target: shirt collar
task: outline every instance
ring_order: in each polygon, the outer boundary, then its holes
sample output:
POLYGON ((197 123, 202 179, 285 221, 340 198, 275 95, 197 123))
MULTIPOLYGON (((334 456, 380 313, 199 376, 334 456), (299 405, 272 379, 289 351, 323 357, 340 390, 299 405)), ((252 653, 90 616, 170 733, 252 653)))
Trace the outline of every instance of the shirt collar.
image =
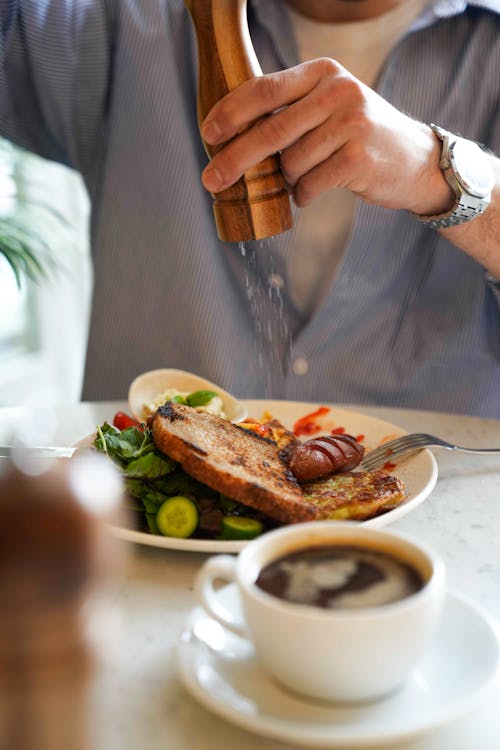
POLYGON ((261 27, 267 31, 275 47, 275 51, 284 67, 291 67, 297 64, 299 57, 298 50, 289 15, 284 9, 282 0, 248 0, 248 5, 253 11, 256 20, 261 27))
POLYGON ((472 0, 470 3, 465 0, 437 0, 431 4, 433 13, 439 18, 452 16, 464 12, 468 6, 481 8, 495 12, 500 14, 500 0, 472 0))
MULTIPOLYGON (((249 7, 253 10, 256 20, 269 34, 274 43, 276 52, 282 63, 287 68, 297 64, 298 58, 298 51, 288 14, 284 13, 283 0, 248 0, 249 7)), ((415 31, 429 26, 437 20, 463 13, 468 6, 482 8, 500 14, 500 0, 473 0, 469 2, 465 0, 431 0, 417 20, 412 24, 411 31, 415 31)))

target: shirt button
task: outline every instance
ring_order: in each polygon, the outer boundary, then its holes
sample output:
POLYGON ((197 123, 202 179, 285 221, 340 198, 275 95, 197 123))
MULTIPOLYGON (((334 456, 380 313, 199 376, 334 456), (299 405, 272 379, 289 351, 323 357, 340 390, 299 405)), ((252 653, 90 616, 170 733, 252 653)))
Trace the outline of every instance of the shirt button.
POLYGON ((285 283, 283 278, 281 275, 273 273, 268 277, 268 281, 270 286, 275 289, 281 290, 284 286, 285 283))
POLYGON ((307 359, 302 357, 297 357, 293 362, 292 367, 294 374, 298 376, 302 376, 306 375, 309 369, 309 363, 307 359))

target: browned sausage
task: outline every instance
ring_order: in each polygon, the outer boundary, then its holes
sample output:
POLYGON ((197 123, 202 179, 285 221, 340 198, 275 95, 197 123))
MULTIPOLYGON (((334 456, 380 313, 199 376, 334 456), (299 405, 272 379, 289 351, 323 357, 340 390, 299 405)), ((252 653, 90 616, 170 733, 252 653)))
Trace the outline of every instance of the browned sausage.
POLYGON ((325 436, 311 439, 302 443, 297 442, 281 452, 281 456, 299 482, 308 482, 341 471, 349 471, 358 466, 364 455, 365 449, 352 435, 345 435, 325 436))

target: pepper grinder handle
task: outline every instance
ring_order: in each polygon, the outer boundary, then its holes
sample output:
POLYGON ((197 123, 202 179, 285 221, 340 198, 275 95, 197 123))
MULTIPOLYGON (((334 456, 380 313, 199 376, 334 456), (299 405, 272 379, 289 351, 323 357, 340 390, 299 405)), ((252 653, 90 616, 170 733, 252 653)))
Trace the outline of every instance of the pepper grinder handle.
MULTIPOLYGON (((198 74, 198 122, 200 126, 213 105, 230 91, 249 79, 263 74, 250 38, 247 19, 247 0, 184 0, 192 18, 197 36, 199 65, 198 74)), ((278 157, 273 154, 248 171, 231 187, 214 195, 214 213, 218 235, 221 240, 235 242, 267 238, 290 229, 293 223, 289 197, 284 178, 281 172, 278 157)), ((203 143, 208 154, 212 157, 222 146, 213 146, 203 143)))

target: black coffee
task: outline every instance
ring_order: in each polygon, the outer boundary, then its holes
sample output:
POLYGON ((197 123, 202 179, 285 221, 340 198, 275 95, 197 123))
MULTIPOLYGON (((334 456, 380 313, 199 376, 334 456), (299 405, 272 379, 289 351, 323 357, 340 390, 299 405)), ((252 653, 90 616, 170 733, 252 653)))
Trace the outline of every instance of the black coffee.
POLYGON ((302 549, 278 558, 263 568, 256 581, 257 586, 270 594, 290 602, 331 609, 354 609, 381 605, 400 600, 415 593, 423 587, 424 582, 420 574, 407 563, 388 553, 368 548, 346 545, 327 545, 302 549))

